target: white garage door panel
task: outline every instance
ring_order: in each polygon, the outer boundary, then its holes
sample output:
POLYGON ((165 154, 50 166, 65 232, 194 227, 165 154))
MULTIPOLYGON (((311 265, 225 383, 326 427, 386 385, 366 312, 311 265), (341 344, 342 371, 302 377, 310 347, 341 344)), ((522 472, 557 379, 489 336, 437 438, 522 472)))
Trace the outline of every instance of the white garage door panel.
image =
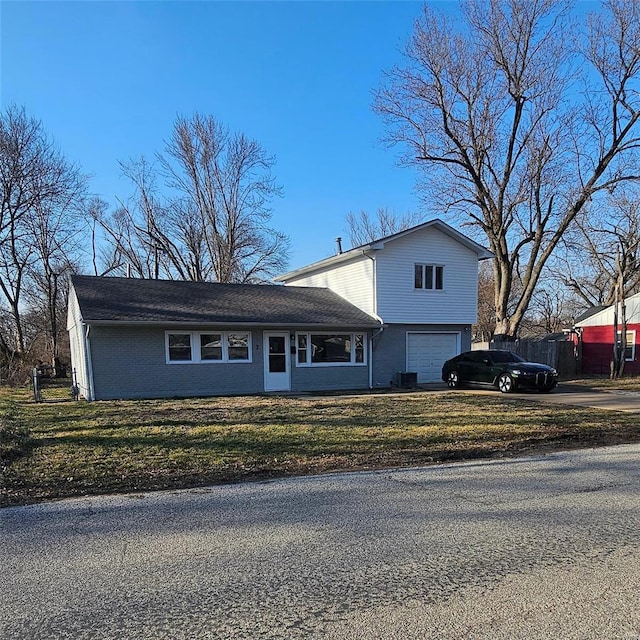
POLYGON ((444 362, 458 353, 459 349, 459 334, 455 333, 407 333, 407 371, 416 372, 418 382, 436 382, 441 380, 441 370, 444 362))

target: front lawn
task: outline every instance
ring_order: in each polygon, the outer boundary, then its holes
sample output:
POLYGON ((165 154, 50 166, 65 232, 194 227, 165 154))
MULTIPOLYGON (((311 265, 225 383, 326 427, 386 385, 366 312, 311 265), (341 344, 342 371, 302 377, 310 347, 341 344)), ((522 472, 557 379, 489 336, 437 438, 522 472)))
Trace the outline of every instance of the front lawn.
POLYGON ((4 506, 86 494, 141 491, 336 471, 424 465, 452 460, 519 455, 562 448, 640 441, 638 415, 549 405, 495 395, 436 392, 384 393, 347 396, 299 397, 251 397, 134 401, 84 402, 60 401, 34 404, 26 391, 2 389, 0 393, 0 461, 2 476, 0 505, 4 506))

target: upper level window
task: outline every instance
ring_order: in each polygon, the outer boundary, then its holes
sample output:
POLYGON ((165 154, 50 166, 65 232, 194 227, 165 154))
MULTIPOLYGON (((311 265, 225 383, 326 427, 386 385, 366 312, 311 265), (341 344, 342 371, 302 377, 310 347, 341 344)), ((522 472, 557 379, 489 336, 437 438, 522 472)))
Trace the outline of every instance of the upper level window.
POLYGON ((297 338, 297 366, 324 366, 365 364, 365 335, 361 333, 348 334, 310 333, 298 333, 297 338))
POLYGON ((251 362, 251 334, 247 332, 165 332, 166 357, 167 363, 199 363, 222 362, 251 362))
POLYGON ((427 264, 414 264, 414 288, 418 289, 437 290, 443 290, 443 275, 444 267, 439 265, 427 264))

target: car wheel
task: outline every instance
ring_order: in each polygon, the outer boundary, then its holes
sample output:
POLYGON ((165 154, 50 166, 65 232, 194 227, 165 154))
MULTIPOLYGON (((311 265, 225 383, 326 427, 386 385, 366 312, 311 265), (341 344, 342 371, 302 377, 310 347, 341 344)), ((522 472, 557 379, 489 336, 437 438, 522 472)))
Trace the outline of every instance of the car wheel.
POLYGON ((448 373, 447 383, 449 387, 449 388, 454 389, 459 387, 459 380, 458 375, 456 371, 452 371, 448 373))
POLYGON ((514 382, 512 377, 508 373, 504 373, 499 376, 498 381, 498 389, 503 393, 509 393, 513 391, 514 387, 514 382))

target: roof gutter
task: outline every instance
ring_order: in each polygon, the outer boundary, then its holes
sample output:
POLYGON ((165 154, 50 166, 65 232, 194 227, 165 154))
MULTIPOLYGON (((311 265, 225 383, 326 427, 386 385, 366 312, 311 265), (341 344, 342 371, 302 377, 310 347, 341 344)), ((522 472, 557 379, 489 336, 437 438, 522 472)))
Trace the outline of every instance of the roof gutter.
POLYGON ((314 328, 333 327, 337 326, 341 328, 358 329, 378 328, 382 322, 376 317, 379 322, 359 323, 354 324, 352 323, 346 324, 327 321, 322 323, 262 322, 252 322, 233 320, 212 322, 204 320, 196 322, 194 321, 184 321, 172 319, 143 321, 137 320, 90 320, 91 324, 97 326, 145 326, 168 327, 242 327, 253 328, 257 327, 274 328, 314 328))

